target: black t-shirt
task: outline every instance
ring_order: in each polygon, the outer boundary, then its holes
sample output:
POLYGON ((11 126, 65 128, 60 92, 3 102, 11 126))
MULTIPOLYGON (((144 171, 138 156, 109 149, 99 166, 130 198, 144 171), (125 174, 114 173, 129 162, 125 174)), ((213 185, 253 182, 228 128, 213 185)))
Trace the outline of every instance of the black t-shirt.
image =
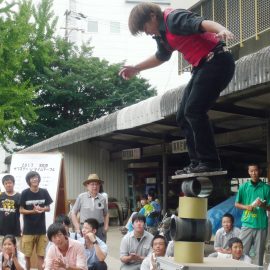
POLYGON ((20 215, 19 211, 20 203, 20 193, 15 193, 14 195, 10 196, 4 192, 0 194, 0 235, 4 236, 8 234, 11 234, 15 236, 19 236, 21 235, 20 222, 20 215))
MULTIPOLYGON (((53 202, 47 190, 42 188, 39 188, 38 192, 32 192, 29 187, 23 191, 21 195, 20 206, 27 210, 33 210, 34 206, 34 205, 38 205, 41 207, 48 206, 53 202)), ((26 235, 39 235, 44 234, 46 233, 45 212, 41 213, 33 214, 27 214, 23 216, 24 225, 23 228, 23 234, 26 235)))

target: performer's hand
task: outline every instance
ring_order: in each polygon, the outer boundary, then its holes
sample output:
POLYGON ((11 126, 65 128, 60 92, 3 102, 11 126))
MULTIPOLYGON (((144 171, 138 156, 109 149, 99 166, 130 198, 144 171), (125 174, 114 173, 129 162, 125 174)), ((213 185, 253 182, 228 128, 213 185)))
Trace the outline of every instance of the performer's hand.
POLYGON ((234 38, 234 34, 227 29, 225 27, 224 29, 220 31, 220 32, 216 34, 216 38, 217 37, 221 39, 226 41, 227 40, 232 40, 234 38))
POLYGON ((253 211, 253 206, 251 205, 247 205, 246 210, 251 211, 253 211))
POLYGON ((127 80, 131 78, 140 72, 139 71, 139 70, 133 66, 123 66, 123 67, 119 72, 119 77, 120 75, 123 79, 127 80))

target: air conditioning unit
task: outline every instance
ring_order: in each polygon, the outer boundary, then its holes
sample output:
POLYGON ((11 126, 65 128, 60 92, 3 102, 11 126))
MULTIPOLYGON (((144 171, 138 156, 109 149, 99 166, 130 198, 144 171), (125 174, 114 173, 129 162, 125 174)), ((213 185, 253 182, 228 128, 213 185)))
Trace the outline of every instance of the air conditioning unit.
POLYGON ((181 140, 172 141, 172 153, 183 153, 187 152, 187 148, 186 141, 185 139, 181 140))
POLYGON ((141 149, 139 148, 135 148, 133 149, 128 149, 122 150, 122 160, 133 160, 140 159, 141 157, 141 149))

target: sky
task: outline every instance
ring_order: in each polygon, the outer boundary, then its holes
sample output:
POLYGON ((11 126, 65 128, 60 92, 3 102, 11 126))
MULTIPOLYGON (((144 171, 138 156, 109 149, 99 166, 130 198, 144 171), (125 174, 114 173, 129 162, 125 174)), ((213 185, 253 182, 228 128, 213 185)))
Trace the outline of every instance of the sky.
MULTIPOLYGON (((152 69, 146 70, 141 72, 139 76, 146 78, 152 86, 156 87, 158 94, 162 94, 168 90, 175 88, 183 84, 186 84, 190 78, 190 73, 185 73, 179 76, 177 72, 177 68, 178 56, 176 52, 174 52, 170 60, 166 62, 160 66, 152 69)), ((65 22, 64 21, 64 17, 63 15, 66 9, 69 9, 69 0, 54 0, 54 12, 59 16, 58 33, 63 35, 63 30, 61 30, 61 27, 64 27, 65 22)), ((150 39, 152 38, 148 37, 150 42, 145 45, 149 47, 151 51, 152 49, 151 54, 147 55, 143 58, 139 58, 138 62, 142 61, 150 56, 155 52, 156 48, 156 43, 150 39)), ((126 60, 126 65, 133 65, 137 63, 130 59, 121 59, 121 55, 119 55, 119 60, 126 60)), ((80 0, 76 1, 76 6, 86 4, 87 0, 80 0)), ((134 43, 138 44, 143 41, 141 41, 142 37, 139 36, 134 39, 134 43)), ((33 2, 37 2, 40 0, 36 0, 33 2)), ((98 56, 100 57, 100 53, 98 56)), ((95 55, 95 48, 94 53, 95 55)))

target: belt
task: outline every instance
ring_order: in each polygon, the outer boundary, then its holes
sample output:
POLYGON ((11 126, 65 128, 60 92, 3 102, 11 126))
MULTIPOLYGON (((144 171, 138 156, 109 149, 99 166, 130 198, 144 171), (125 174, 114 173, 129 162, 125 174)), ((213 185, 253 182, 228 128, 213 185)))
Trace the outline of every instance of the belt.
POLYGON ((204 61, 202 62, 209 62, 214 56, 225 52, 229 52, 229 50, 227 46, 219 46, 215 47, 212 51, 211 50, 205 58, 203 58, 204 61))
POLYGON ((210 60, 214 58, 214 56, 215 56, 222 53, 229 52, 229 50, 227 46, 221 45, 220 44, 216 46, 213 50, 208 53, 208 55, 201 59, 201 60, 198 65, 198 66, 192 68, 191 72, 193 73, 194 71, 198 69, 206 62, 212 61, 210 60))

